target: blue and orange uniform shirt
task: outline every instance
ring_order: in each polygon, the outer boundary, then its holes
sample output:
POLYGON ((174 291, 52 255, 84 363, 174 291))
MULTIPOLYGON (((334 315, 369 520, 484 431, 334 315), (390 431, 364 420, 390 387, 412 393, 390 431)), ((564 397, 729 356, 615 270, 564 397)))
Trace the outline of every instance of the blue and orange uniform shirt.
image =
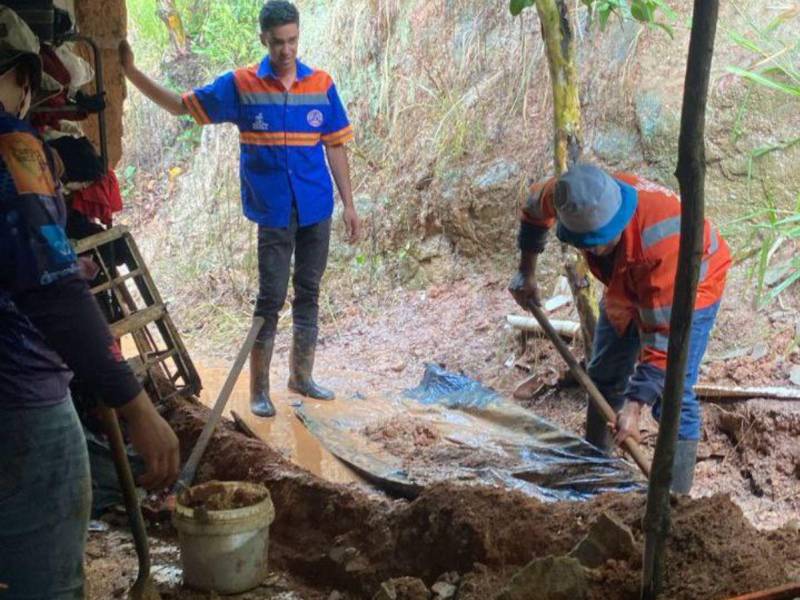
POLYGON ((299 226, 308 226, 330 218, 333 211, 333 188, 325 157, 324 147, 344 144, 353 138, 353 131, 332 79, 328 74, 297 61, 296 81, 288 91, 274 73, 268 55, 260 64, 226 73, 207 86, 195 89, 183 96, 183 102, 189 113, 199 125, 234 123, 240 131, 240 175, 243 210, 246 217, 260 225, 270 227, 288 227, 293 204, 297 210, 299 226))
MULTIPOLYGON (((640 364, 665 370, 670 320, 678 262, 680 223, 680 199, 676 194, 664 187, 632 174, 619 172, 612 175, 617 182, 634 190, 637 196, 637 207, 616 248, 610 267, 599 257, 584 251, 590 270, 606 287, 605 308, 609 321, 621 336, 633 322, 638 327, 641 344, 640 364)), ((716 227, 706 220, 704 226, 704 249, 695 306, 696 310, 710 307, 721 300, 731 259, 729 248, 716 227)), ((556 213, 553 204, 556 179, 552 178, 531 186, 529 196, 522 201, 521 209, 520 248, 536 252, 543 250, 547 232, 556 222, 556 213)), ((649 403, 656 398, 640 398, 649 403)))

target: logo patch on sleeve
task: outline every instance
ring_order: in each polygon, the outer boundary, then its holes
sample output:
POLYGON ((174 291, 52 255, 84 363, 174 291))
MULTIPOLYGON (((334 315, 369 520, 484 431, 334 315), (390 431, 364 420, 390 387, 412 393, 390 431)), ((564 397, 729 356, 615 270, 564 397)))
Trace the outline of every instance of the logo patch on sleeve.
POLYGON ((51 196, 55 195, 55 184, 40 141, 30 134, 22 131, 0 135, 0 154, 14 182, 18 194, 37 194, 51 196))

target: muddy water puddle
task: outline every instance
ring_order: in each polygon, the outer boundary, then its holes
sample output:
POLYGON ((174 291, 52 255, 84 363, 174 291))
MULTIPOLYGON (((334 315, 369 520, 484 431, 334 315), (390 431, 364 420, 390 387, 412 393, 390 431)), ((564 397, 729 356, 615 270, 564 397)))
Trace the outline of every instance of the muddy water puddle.
MULTIPOLYGON (((249 370, 243 369, 227 404, 224 415, 230 418, 232 410, 238 414, 256 435, 284 454, 297 465, 331 482, 344 483, 362 481, 357 475, 321 445, 318 439, 312 435, 296 417, 294 411, 301 402, 318 404, 321 411, 336 413, 339 401, 318 402, 304 398, 287 390, 285 386, 287 374, 273 369, 271 376, 272 386, 271 397, 278 414, 272 418, 260 418, 251 413, 249 407, 249 370)), ((207 407, 212 407, 228 375, 229 366, 210 366, 196 365, 203 385, 200 399, 207 407)), ((343 376, 319 376, 319 382, 334 389, 340 398, 362 393, 359 389, 369 389, 371 382, 359 374, 349 373, 343 376)))

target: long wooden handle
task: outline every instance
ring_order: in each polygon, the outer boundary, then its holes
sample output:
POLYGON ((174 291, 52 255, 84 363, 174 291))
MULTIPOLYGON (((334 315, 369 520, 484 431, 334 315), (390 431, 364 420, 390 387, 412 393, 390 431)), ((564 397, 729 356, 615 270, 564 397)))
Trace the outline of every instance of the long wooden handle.
POLYGON ((763 591, 750 593, 731 598, 728 600, 792 600, 797 597, 800 597, 800 584, 794 583, 763 591))
MULTIPOLYGON (((548 318, 540 307, 530 302, 528 308, 542 327, 542 329, 561 355, 568 366, 570 371, 575 378, 588 393, 590 402, 599 410, 609 424, 615 424, 617 416, 602 394, 578 362, 551 324, 548 318)), ((649 463, 643 454, 641 448, 634 439, 628 436, 623 443, 624 448, 631 456, 645 476, 649 477, 650 467, 649 463)))
POLYGON ((223 386, 218 396, 211 413, 174 487, 173 492, 177 493, 189 487, 194 479, 198 465, 213 434, 244 364, 252 349, 258 334, 265 321, 262 317, 254 317, 253 321, 244 343, 239 351, 223 386))
POLYGON ((118 419, 115 410, 101 405, 100 410, 104 424, 119 482, 123 495, 126 510, 133 537, 139 565, 139 572, 136 581, 148 579, 150 570, 150 563, 149 546, 146 527, 141 511, 134 481, 118 419))

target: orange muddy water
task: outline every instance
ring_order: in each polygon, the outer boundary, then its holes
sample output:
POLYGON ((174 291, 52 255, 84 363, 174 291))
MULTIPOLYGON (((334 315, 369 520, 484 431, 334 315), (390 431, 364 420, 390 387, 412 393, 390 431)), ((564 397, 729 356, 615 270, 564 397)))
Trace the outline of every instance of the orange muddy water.
MULTIPOLYGON (((329 481, 340 483, 360 481, 359 477, 321 445, 319 441, 310 433, 294 414, 294 405, 300 402, 315 402, 288 391, 285 384, 287 374, 273 369, 271 374, 272 386, 271 397, 278 414, 272 418, 259 418, 249 412, 249 373, 246 367, 239 377, 223 414, 230 418, 231 410, 235 411, 258 436, 283 453, 296 464, 329 481)), ((205 405, 212 407, 228 375, 229 366, 206 366, 196 364, 203 386, 200 398, 205 405)), ((320 383, 331 387, 341 396, 353 390, 353 377, 320 377, 320 383)), ((321 410, 336 411, 338 403, 335 399, 331 402, 319 402, 321 410)))

